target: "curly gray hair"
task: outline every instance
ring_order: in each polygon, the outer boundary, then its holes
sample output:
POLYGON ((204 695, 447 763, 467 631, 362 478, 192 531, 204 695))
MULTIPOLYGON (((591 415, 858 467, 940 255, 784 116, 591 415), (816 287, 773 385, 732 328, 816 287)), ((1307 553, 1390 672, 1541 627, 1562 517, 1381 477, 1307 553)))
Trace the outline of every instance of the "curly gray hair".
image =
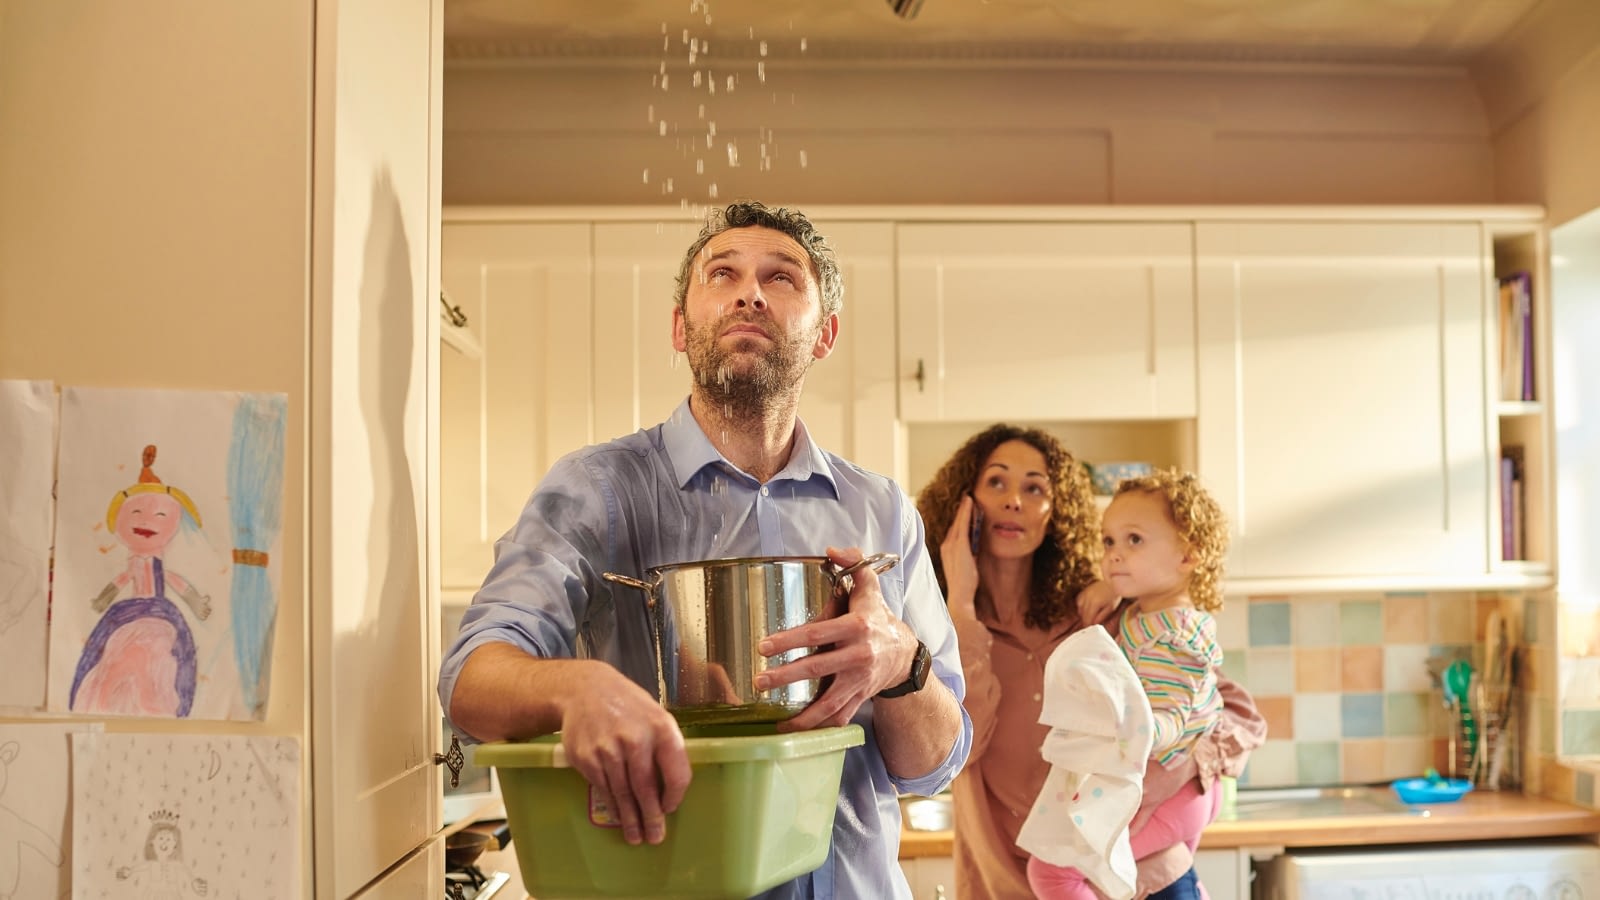
POLYGON ((843 280, 832 249, 825 238, 801 211, 784 207, 770 208, 758 201, 735 201, 727 206, 711 209, 697 238, 689 248, 680 264, 676 279, 674 301, 679 310, 685 309, 690 276, 695 258, 714 236, 732 228, 762 227, 778 231, 794 239, 807 253, 821 292, 821 318, 825 320, 841 310, 844 291, 843 280))

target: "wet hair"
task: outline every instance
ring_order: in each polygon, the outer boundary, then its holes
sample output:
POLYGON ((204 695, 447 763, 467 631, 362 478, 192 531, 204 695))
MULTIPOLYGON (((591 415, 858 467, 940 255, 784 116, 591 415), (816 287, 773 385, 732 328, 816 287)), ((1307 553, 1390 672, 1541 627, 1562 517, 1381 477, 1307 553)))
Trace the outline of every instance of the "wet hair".
POLYGON ((684 310, 695 259, 713 237, 727 230, 738 228, 761 227, 781 232, 796 241, 809 257, 813 275, 819 284, 821 296, 821 320, 841 311, 844 290, 842 276, 829 243, 802 212, 784 207, 770 208, 758 201, 735 201, 727 206, 710 210, 697 238, 690 246, 680 264, 676 278, 674 301, 679 310, 684 310))
POLYGON ((928 549, 941 590, 948 591, 940 555, 940 544, 953 522, 962 497, 974 489, 984 465, 997 447, 1011 441, 1022 441, 1044 454, 1051 491, 1051 511, 1043 542, 1033 555, 1025 624, 1044 631, 1076 614, 1076 597, 1081 590, 1096 581, 1103 548, 1100 540, 1099 517, 1087 472, 1082 465, 1056 438, 1040 430, 1001 423, 990 427, 967 440, 938 471, 918 495, 917 506, 926 526, 928 549))
POLYGON ((1226 519, 1218 503, 1204 488, 1196 475, 1169 468, 1158 470, 1147 476, 1126 479, 1118 485, 1116 496, 1136 491, 1154 494, 1165 500, 1169 515, 1189 553, 1196 559, 1190 575, 1188 595, 1197 609, 1214 612, 1222 608, 1221 582, 1229 538, 1226 519))

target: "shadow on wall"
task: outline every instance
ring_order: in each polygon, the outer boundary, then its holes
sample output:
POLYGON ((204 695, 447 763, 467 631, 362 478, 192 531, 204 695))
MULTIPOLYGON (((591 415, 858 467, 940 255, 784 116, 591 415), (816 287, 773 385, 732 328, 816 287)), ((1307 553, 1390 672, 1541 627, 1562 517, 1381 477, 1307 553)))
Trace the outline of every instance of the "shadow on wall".
MULTIPOLYGON (((372 186, 369 226, 364 248, 359 303, 358 401, 368 442, 373 495, 368 527, 368 576, 361 639, 366 647, 419 647, 417 616, 399 612, 413 609, 421 589, 419 563, 421 552, 416 516, 416 496, 406 442, 417 338, 411 244, 398 195, 387 168, 380 170, 372 186)), ((365 672, 366 694, 362 708, 374 709, 398 679, 410 679, 411 672, 365 672)), ((409 666, 421 664, 402 653, 394 665, 409 666)), ((378 753, 380 742, 367 745, 378 753)))

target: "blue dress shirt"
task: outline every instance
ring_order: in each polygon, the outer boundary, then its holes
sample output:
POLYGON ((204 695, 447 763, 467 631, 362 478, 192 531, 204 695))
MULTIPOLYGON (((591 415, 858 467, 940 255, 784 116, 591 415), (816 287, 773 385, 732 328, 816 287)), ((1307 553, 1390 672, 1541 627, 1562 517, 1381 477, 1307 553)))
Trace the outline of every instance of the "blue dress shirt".
MULTIPOLYGON (((508 642, 539 658, 601 658, 656 695, 653 645, 645 598, 638 590, 602 580, 605 571, 647 580, 647 568, 716 558, 823 555, 827 546, 860 547, 864 554, 886 551, 900 555, 902 563, 879 577, 887 608, 906 621, 933 654, 933 674, 961 700, 965 695, 956 637, 924 546, 923 523, 909 497, 891 479, 862 469, 815 446, 799 421, 789 464, 764 485, 738 469, 714 449, 684 401, 664 424, 569 454, 556 463, 535 491, 515 526, 496 543, 496 561, 462 620, 460 631, 443 661, 437 690, 447 712, 460 668, 473 649, 492 641, 508 642)), ((866 745, 847 750, 829 856, 819 869, 760 895, 769 898, 911 898, 897 859, 900 829, 897 793, 930 794, 946 788, 969 756, 973 727, 963 707, 961 732, 944 762, 922 778, 902 779, 889 775, 875 738, 871 700, 852 719, 865 730, 866 745)))

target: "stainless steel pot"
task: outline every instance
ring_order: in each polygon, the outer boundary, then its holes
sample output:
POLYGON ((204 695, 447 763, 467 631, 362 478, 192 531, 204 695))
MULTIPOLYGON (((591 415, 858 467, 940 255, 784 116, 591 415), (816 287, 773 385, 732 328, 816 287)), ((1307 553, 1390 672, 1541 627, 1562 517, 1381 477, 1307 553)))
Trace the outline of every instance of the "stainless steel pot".
POLYGON ((648 581, 608 572, 602 575, 606 580, 646 591, 662 703, 683 723, 772 722, 788 718, 801 710, 822 691, 820 680, 813 679, 756 692, 753 678, 765 670, 809 655, 815 648, 801 648, 768 658, 755 649, 764 637, 836 613, 828 609, 830 599, 848 597, 852 573, 867 565, 882 574, 900 562, 896 554, 879 552, 841 570, 825 557, 750 557, 669 564, 648 569, 648 581))

